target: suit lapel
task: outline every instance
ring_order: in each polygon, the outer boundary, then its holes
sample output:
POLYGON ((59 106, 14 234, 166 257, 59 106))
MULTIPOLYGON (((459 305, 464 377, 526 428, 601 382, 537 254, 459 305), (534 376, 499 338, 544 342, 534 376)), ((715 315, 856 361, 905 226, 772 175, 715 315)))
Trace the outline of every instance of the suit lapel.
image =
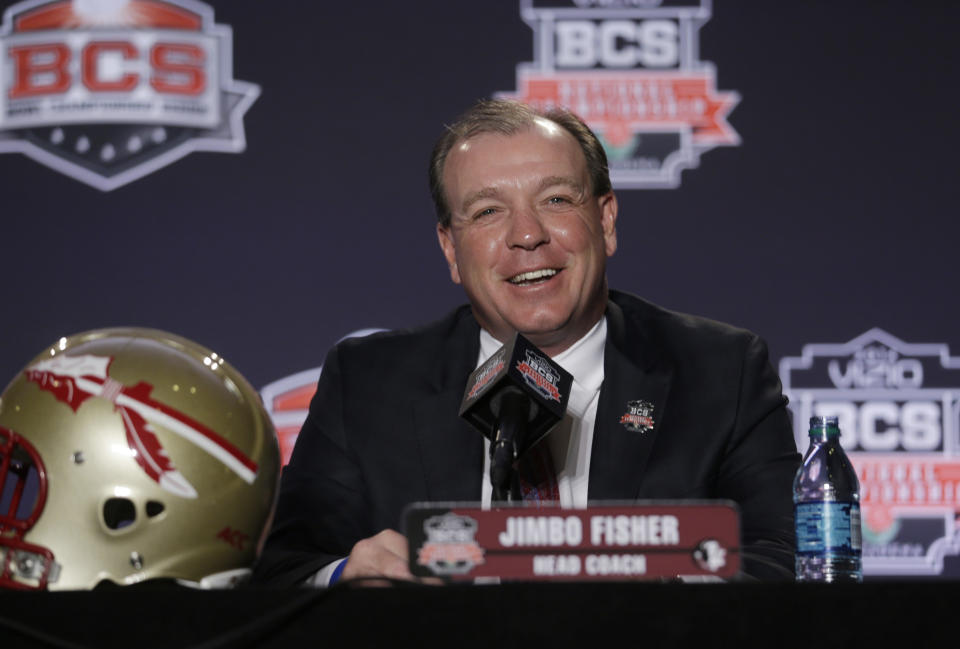
POLYGON ((412 414, 427 490, 427 499, 434 501, 479 501, 481 497, 481 478, 483 463, 483 448, 482 435, 458 415, 468 376, 475 366, 479 350, 479 327, 468 312, 460 316, 438 345, 432 376, 432 383, 427 395, 412 402, 412 414))
POLYGON ((621 308, 611 301, 607 311, 608 332, 604 356, 604 379, 598 403, 590 465, 589 500, 632 500, 637 498, 644 478, 644 470, 659 431, 672 379, 672 370, 656 348, 652 346, 639 324, 625 317, 621 308), (630 402, 645 401, 652 405, 653 430, 632 430, 620 419, 629 413, 630 402))

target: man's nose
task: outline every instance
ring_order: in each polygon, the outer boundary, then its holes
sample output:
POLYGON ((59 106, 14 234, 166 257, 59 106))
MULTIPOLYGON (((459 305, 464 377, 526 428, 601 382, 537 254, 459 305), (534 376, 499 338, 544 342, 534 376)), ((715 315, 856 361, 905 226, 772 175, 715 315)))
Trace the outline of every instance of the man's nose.
POLYGON ((531 250, 550 240, 549 232, 545 226, 540 215, 532 208, 525 207, 515 210, 510 216, 510 224, 507 236, 507 244, 511 247, 518 247, 531 250))

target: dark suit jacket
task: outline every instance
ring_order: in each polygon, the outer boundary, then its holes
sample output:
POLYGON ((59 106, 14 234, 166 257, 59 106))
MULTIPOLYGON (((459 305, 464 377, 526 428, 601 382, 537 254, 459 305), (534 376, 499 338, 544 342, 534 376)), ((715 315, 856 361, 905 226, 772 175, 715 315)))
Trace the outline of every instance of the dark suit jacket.
MULTIPOLYGON (((588 500, 681 499, 726 498, 736 501, 741 511, 744 573, 761 579, 792 578, 794 541, 791 485, 799 460, 779 380, 769 362, 764 342, 749 332, 709 320, 668 311, 626 294, 611 291, 607 312, 608 334, 604 356, 605 374, 598 405, 589 478, 588 500), (654 430, 634 433, 618 422, 630 401, 643 399, 654 404, 654 430)), ((347 556, 355 542, 387 528, 400 530, 403 507, 414 501, 480 501, 483 462, 481 434, 458 416, 461 399, 479 353, 479 327, 467 305, 431 326, 346 340, 329 352, 307 417, 283 476, 274 525, 254 574, 254 582, 284 585, 297 583, 336 558, 347 556)))

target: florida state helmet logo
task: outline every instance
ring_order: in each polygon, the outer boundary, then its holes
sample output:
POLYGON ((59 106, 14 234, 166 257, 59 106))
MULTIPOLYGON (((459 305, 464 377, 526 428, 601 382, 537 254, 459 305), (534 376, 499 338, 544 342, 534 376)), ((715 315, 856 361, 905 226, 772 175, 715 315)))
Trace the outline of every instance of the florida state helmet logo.
POLYGON ((167 454, 151 425, 154 422, 190 441, 224 464, 249 484, 255 480, 258 465, 232 444, 214 431, 183 413, 151 398, 153 386, 142 381, 133 386, 125 386, 110 378, 108 373, 112 358, 88 355, 72 356, 63 355, 36 363, 25 370, 26 377, 75 411, 89 398, 102 398, 111 401, 122 420, 131 454, 137 463, 149 477, 167 491, 185 498, 197 498, 197 491, 176 468, 172 459, 167 454))

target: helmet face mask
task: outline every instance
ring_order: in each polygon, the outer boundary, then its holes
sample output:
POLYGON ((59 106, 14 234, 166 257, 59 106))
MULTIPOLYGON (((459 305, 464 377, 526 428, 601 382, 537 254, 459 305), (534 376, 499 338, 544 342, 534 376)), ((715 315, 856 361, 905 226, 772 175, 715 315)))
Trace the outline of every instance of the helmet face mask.
POLYGON ((242 575, 255 560, 274 506, 280 467, 276 434, 255 390, 220 356, 183 338, 147 329, 115 329, 90 332, 64 339, 31 361, 0 396, 0 587, 27 589, 87 589, 105 581, 127 584, 163 577, 196 584, 207 583, 217 575, 242 575))
POLYGON ((0 532, 0 554, 3 558, 0 568, 0 586, 23 589, 45 589, 50 581, 57 579, 59 569, 50 550, 23 541, 23 534, 33 526, 44 506, 46 497, 46 477, 42 461, 34 448, 24 439, 12 431, 0 427, 0 532))

